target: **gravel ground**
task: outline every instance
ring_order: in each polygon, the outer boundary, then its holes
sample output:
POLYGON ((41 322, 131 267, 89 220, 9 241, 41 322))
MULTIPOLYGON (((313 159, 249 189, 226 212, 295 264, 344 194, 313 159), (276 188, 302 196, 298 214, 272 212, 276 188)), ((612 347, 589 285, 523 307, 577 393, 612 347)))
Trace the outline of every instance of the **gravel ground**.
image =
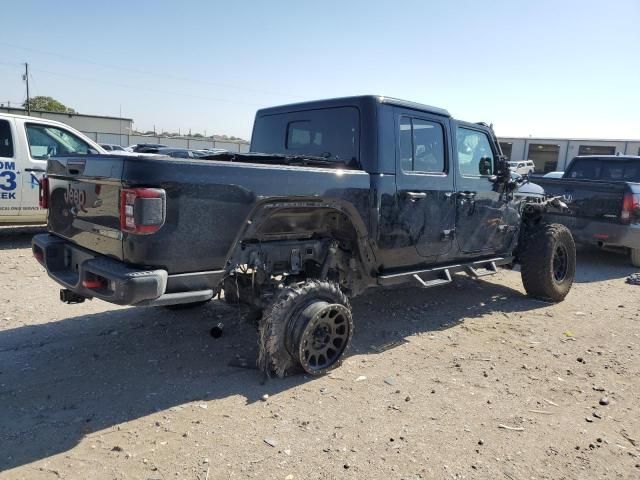
POLYGON ((216 479, 220 478, 317 479, 337 478, 424 479, 430 478, 535 479, 640 478, 640 313, 640 286, 625 285, 625 277, 634 272, 627 259, 612 253, 579 252, 578 281, 564 303, 552 305, 525 297, 518 272, 502 272, 483 281, 457 276, 452 286, 426 290, 411 287, 372 291, 354 300, 356 336, 344 366, 321 378, 298 376, 263 383, 254 365, 256 353, 256 329, 235 310, 216 301, 195 310, 175 312, 159 308, 118 308, 98 300, 68 307, 58 301, 58 288, 30 256, 29 232, 3 233, 0 250, 0 479, 216 479), (217 340, 207 334, 215 323, 224 321, 225 335, 217 340))

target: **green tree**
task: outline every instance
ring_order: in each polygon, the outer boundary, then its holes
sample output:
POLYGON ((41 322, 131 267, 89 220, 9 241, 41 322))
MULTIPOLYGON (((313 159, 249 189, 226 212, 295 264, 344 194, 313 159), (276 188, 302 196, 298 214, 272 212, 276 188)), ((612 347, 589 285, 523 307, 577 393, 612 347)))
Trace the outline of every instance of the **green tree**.
POLYGON ((27 109, 29 106, 31 110, 39 110, 52 112, 69 113, 77 113, 73 108, 70 108, 53 98, 48 96, 37 96, 30 99, 28 103, 26 100, 23 104, 23 108, 27 109))

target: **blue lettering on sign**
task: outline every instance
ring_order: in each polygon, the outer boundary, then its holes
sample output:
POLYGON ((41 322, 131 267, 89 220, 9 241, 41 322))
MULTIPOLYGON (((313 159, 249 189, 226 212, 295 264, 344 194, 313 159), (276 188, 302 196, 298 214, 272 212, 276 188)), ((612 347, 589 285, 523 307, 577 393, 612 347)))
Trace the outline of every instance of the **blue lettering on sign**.
POLYGON ((37 176, 32 173, 31 174, 30 179, 30 183, 31 189, 34 189, 39 188, 39 180, 40 180, 37 176))
POLYGON ((12 171, 4 171, 0 173, 0 190, 9 191, 15 190, 17 186, 16 179, 16 173, 12 171))
POLYGON ((4 169, 7 170, 15 170, 15 162, 4 162, 0 161, 0 170, 4 169))

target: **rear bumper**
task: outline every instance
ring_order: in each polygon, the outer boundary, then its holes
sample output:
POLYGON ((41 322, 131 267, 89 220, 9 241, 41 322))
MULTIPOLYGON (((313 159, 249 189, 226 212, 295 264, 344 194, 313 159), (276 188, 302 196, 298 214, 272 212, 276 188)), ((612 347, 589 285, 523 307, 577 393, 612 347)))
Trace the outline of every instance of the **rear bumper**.
POLYGON ((57 236, 49 234, 41 234, 33 237, 32 248, 35 257, 46 269, 49 276, 66 289, 88 298, 96 298, 119 305, 166 305, 204 301, 212 298, 215 286, 223 279, 223 271, 176 275, 170 276, 166 270, 137 268, 78 246, 57 236))
POLYGON ((640 249, 640 224, 634 224, 626 225, 594 221, 588 221, 580 222, 580 219, 567 219, 567 217, 560 217, 552 219, 564 224, 568 227, 577 243, 603 246, 608 247, 620 247, 636 249, 640 249))

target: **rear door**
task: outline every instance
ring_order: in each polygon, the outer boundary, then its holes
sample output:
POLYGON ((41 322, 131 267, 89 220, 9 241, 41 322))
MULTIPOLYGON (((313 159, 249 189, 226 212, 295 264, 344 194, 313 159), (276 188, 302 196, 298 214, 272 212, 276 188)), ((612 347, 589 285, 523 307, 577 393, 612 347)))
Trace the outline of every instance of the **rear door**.
POLYGON ((395 124, 397 143, 396 160, 396 182, 397 186, 396 203, 398 207, 397 230, 405 240, 406 244, 415 246, 417 260, 445 255, 451 249, 455 217, 455 202, 453 196, 453 174, 450 167, 450 160, 448 120, 435 115, 397 108, 395 116, 395 124))
POLYGON ((501 252, 508 248, 517 229, 517 221, 518 215, 509 204, 507 197, 501 193, 499 184, 489 181, 496 172, 498 153, 489 130, 479 125, 460 122, 454 122, 455 133, 456 177, 456 235, 458 246, 463 253, 480 254, 489 254, 501 252))
POLYGON ((20 212, 21 195, 20 176, 20 170, 21 166, 18 163, 18 150, 15 141, 15 123, 13 118, 0 118, 0 217, 9 217, 18 216, 20 212))

